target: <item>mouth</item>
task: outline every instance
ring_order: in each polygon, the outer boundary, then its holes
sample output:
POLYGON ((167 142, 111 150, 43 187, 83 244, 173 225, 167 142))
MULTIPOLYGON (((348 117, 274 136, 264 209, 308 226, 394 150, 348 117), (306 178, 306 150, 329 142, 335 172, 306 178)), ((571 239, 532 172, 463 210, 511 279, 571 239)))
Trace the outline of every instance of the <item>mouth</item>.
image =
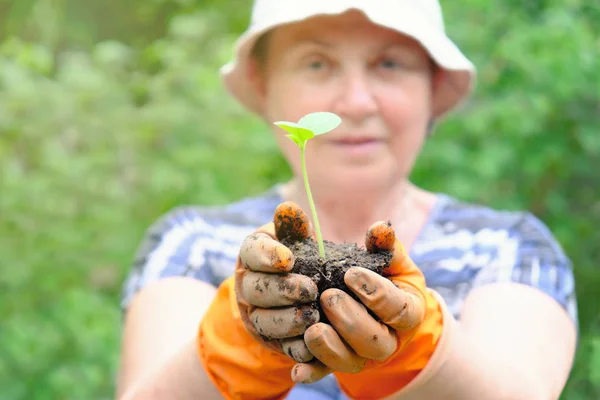
POLYGON ((364 137, 342 137, 330 140, 330 145, 346 157, 371 160, 374 157, 380 154, 384 140, 379 138, 362 136, 364 137))
POLYGON ((348 137, 344 138, 334 139, 332 141, 334 144, 341 145, 351 146, 371 144, 374 143, 379 142, 382 140, 376 138, 368 137, 348 137))

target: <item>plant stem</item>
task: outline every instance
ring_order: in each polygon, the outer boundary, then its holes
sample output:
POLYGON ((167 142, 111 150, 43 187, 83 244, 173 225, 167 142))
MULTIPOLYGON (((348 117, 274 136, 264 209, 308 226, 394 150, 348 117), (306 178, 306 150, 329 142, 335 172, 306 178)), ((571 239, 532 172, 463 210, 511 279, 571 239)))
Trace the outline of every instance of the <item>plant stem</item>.
POLYGON ((307 168, 306 170, 305 151, 307 142, 304 142, 300 149, 301 151, 301 157, 302 167, 306 193, 307 193, 309 204, 311 208, 317 239, 319 249, 319 253, 322 259, 325 260, 326 256, 318 219, 315 205, 312 196, 308 179, 307 168))

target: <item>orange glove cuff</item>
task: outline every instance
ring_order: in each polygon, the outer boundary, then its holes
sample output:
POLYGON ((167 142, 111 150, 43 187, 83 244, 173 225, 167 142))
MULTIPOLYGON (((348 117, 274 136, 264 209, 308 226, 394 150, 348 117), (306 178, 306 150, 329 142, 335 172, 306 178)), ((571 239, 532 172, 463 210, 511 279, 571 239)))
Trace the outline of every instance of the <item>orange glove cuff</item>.
POLYGON ((242 322, 236 300, 234 277, 230 277, 221 284, 214 299, 206 313, 200 325, 197 337, 198 353, 204 368, 211 380, 226 399, 283 399, 293 387, 294 383, 291 378, 291 370, 295 362, 284 355, 267 349, 255 340, 247 331, 242 322))

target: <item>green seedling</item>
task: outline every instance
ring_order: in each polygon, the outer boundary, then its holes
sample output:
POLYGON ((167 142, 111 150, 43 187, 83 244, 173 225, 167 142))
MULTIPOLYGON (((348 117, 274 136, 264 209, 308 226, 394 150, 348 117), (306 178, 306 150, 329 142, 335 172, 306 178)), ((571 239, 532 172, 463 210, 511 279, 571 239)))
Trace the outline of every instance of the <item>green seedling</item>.
POLYGON ((316 136, 324 134, 336 128, 341 122, 341 118, 336 114, 329 112, 314 112, 306 115, 299 120, 298 123, 282 121, 274 122, 274 124, 289 132, 286 136, 296 143, 300 149, 302 169, 305 188, 307 195, 313 218, 320 256, 325 260, 326 256, 315 206, 312 196, 310 188, 306 166, 305 155, 306 147, 308 141, 316 136))

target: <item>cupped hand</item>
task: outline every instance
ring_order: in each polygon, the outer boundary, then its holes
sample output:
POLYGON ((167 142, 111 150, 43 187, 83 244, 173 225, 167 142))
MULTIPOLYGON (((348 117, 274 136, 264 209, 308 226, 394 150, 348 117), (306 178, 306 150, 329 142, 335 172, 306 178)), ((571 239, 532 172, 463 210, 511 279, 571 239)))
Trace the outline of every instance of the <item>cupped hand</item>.
POLYGON ((316 323, 307 328, 304 334, 304 340, 308 350, 316 358, 311 363, 302 362, 295 365, 292 371, 292 379, 296 382, 309 383, 314 382, 333 372, 356 373, 366 368, 369 362, 378 362, 386 360, 404 346, 423 320, 425 312, 425 281, 421 272, 407 255, 400 243, 396 240, 394 231, 389 223, 381 221, 375 223, 368 229, 365 240, 365 247, 370 253, 384 250, 393 251, 393 256, 389 267, 383 272, 383 276, 364 268, 357 267, 349 269, 344 276, 344 280, 349 289, 359 298, 359 303, 347 293, 338 289, 328 289, 320 296, 320 304, 330 324, 316 323))
POLYGON ((239 255, 241 261, 236 268, 235 275, 236 294, 242 320, 249 333, 266 347, 284 354, 298 362, 308 362, 314 358, 308 350, 303 338, 306 329, 319 321, 320 317, 318 310, 309 304, 315 302, 318 296, 317 286, 309 277, 288 272, 294 267, 294 256, 290 249, 278 241, 285 237, 294 240, 301 240, 311 236, 311 228, 308 218, 302 210, 292 203, 284 202, 277 207, 274 216, 274 221, 263 226, 245 238, 242 244, 239 255))

